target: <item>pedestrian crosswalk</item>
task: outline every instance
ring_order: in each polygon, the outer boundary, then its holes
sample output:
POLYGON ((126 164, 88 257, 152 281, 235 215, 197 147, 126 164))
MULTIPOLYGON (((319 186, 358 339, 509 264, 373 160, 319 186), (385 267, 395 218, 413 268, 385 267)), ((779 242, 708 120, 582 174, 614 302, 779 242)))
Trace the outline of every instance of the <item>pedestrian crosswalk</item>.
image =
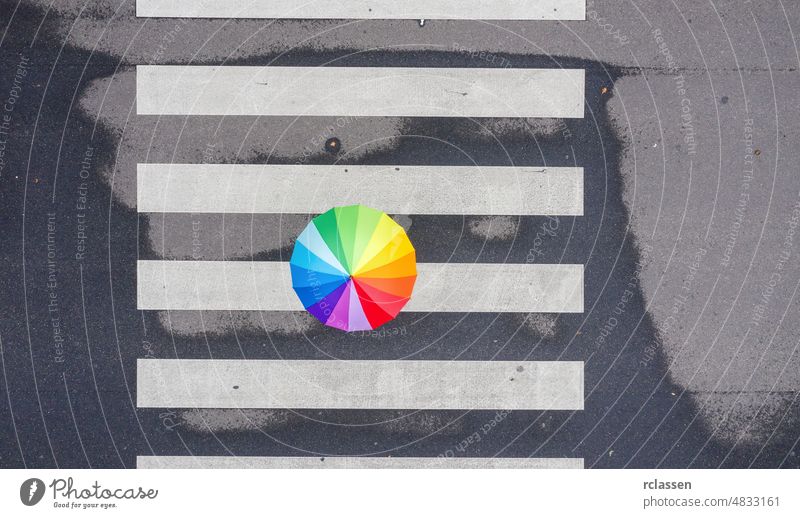
POLYGON ((174 164, 138 164, 137 191, 139 212, 187 213, 200 212, 223 213, 321 213, 334 206, 361 204, 392 214, 443 215, 491 215, 495 214, 529 216, 538 215, 579 216, 583 214, 583 169, 578 167, 365 166, 338 165, 174 164))
POLYGON ((305 456, 285 457, 204 456, 138 456, 137 467, 141 469, 305 469, 313 468, 344 469, 583 469, 583 458, 537 458, 533 457, 511 458, 485 457, 320 457, 305 456))
MULTIPOLYGON (((482 68, 139 65, 136 71, 136 111, 140 116, 184 116, 190 125, 194 116, 233 116, 354 117, 348 123, 358 124, 358 117, 519 118, 583 118, 585 97, 585 70, 557 68, 482 68)), ((293 360, 146 358, 137 361, 137 405, 141 408, 376 410, 490 410, 581 411, 584 407, 584 366, 582 361, 499 361, 487 353, 485 360, 293 360)), ((508 167, 427 165, 321 165, 141 163, 137 167, 137 201, 139 213, 316 214, 335 206, 361 203, 389 213, 436 216, 583 216, 585 171, 580 167, 508 167)), ((580 313, 584 311, 584 269, 582 264, 418 263, 415 290, 404 311, 422 313, 580 313)), ((584 20, 584 0, 409 1, 293 2, 286 0, 137 0, 138 17, 454 19, 584 20)), ((274 261, 141 260, 137 262, 137 308, 150 311, 304 311, 292 289, 289 263, 274 261)), ((138 467, 280 468, 285 467, 421 467, 582 468, 582 459, 390 457, 182 457, 153 455, 138 458, 138 467)))
POLYGON ((334 0, 315 0, 307 1, 285 0, 136 0, 137 16, 142 17, 257 18, 348 19, 468 19, 499 20, 585 20, 585 0, 407 0, 400 2, 393 0, 349 0, 345 2, 334 0))
MULTIPOLYGON (((402 311, 419 312, 514 312, 579 313, 583 311, 583 266, 566 264, 424 263, 418 263, 414 294, 402 311)), ((289 263, 273 261, 165 261, 141 260, 137 267, 138 308, 143 310, 304 311, 302 304, 292 289, 289 263)))
POLYGON ((252 408, 474 410, 510 409, 521 410, 579 410, 583 408, 583 362, 553 362, 396 360, 392 361, 269 360, 139 359, 137 367, 137 403, 139 407, 194 408, 252 408))
POLYGON ((141 65, 136 70, 137 112, 141 115, 208 115, 331 116, 354 117, 364 116, 433 117, 526 117, 583 118, 584 71, 579 69, 345 67, 141 65))

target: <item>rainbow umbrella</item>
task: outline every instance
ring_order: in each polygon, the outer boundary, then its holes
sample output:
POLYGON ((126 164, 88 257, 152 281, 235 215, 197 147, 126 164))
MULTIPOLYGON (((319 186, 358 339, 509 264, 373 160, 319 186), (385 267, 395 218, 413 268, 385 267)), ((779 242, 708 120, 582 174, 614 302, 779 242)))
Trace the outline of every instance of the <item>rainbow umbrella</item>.
POLYGON ((416 264, 415 251, 402 227, 383 212, 360 205, 336 207, 312 219, 298 238, 290 262, 293 287, 305 308, 325 325, 348 331, 372 330, 394 318, 408 301, 416 279, 416 264))

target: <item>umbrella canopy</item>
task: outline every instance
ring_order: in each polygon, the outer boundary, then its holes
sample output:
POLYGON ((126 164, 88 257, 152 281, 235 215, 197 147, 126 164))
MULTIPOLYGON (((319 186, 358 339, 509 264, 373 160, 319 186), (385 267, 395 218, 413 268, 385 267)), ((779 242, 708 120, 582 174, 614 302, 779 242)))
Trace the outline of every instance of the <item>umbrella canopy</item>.
POLYGON ((297 239, 290 262, 293 287, 305 308, 325 325, 348 331, 372 330, 393 319, 407 302, 412 293, 417 274, 415 251, 403 228, 383 212, 360 205, 333 208, 313 219, 297 239))

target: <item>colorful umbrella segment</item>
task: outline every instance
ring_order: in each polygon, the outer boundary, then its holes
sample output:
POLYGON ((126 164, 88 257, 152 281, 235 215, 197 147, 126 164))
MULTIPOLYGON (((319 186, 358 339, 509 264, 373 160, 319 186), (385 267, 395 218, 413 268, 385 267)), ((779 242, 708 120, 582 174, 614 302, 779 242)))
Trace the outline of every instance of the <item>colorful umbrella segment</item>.
POLYGON ((359 205, 334 208, 314 218, 297 239, 290 262, 293 287, 305 308, 325 325, 348 331, 372 330, 394 318, 408 301, 416 279, 416 262, 415 251, 402 227, 381 211, 359 205))

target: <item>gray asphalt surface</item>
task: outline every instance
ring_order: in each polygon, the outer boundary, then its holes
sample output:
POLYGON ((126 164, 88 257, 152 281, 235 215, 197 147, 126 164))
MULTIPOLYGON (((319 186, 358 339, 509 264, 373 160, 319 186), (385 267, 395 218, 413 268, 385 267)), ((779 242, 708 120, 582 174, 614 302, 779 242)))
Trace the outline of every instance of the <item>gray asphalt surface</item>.
POLYGON ((136 19, 132 0, 83 5, 81 0, 2 2, 0 97, 8 104, 1 175, 3 248, 0 410, 0 467, 134 467, 135 455, 353 455, 434 456, 583 457, 586 467, 797 467, 800 435, 797 225, 800 219, 798 50, 794 33, 800 29, 800 10, 790 1, 588 1, 586 22, 553 22, 217 20, 136 19), (381 334, 345 337, 322 327, 304 313, 141 312, 136 309, 135 259, 288 260, 294 238, 307 221, 307 215, 138 215, 135 204, 136 162, 295 163, 583 166, 585 170, 585 215, 579 218, 439 216, 398 215, 423 262, 577 263, 586 265, 585 314, 402 314, 381 334), (136 409, 136 358, 173 358, 296 358, 566 360, 585 361, 586 408, 577 412, 510 412, 477 443, 456 447, 496 417, 494 412, 349 411, 136 409), (367 66, 558 67, 587 69, 586 118, 577 120, 408 118, 355 118, 338 127, 335 118, 136 116, 134 65, 190 63, 367 66), (319 144, 333 135, 342 140, 343 152, 332 156, 319 144))

